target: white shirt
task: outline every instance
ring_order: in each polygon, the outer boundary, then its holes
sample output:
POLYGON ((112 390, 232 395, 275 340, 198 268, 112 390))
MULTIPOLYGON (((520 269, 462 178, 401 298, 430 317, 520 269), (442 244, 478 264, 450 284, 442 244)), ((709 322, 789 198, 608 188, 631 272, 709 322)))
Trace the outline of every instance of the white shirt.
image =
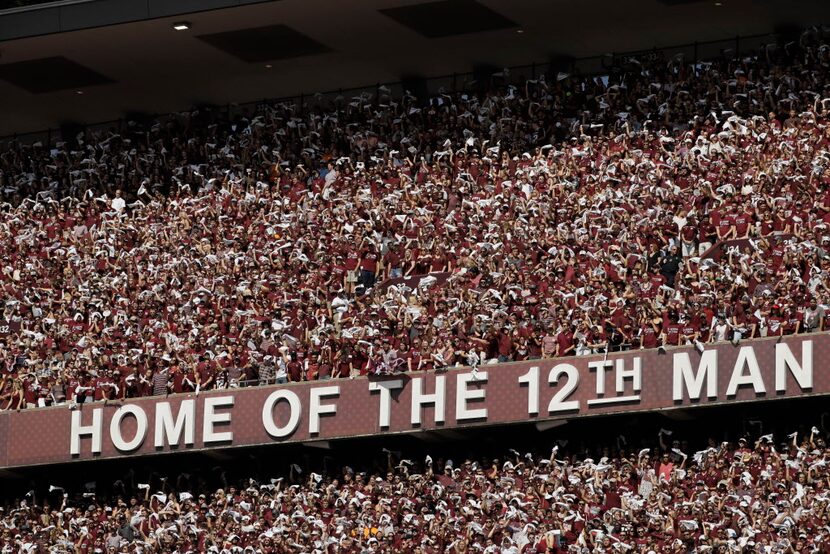
POLYGON ((729 328, 726 323, 721 324, 713 323, 712 329, 712 333, 716 342, 721 342, 726 340, 727 335, 729 328))
POLYGON ((280 359, 278 361, 277 369, 275 377, 279 379, 280 378, 287 378, 287 368, 284 360, 280 359))
POLYGON ((332 184, 338 177, 339 176, 337 171, 333 169, 326 174, 324 180, 325 180, 325 184, 328 185, 332 184))
POLYGON ((112 209, 116 211, 116 212, 120 212, 124 210, 126 203, 124 199, 120 197, 117 197, 112 200, 111 205, 112 209))

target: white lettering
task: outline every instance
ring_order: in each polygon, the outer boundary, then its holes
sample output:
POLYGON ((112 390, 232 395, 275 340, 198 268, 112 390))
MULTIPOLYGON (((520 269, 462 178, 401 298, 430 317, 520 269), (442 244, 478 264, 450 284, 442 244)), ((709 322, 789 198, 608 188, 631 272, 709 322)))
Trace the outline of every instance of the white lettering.
POLYGON ((340 392, 340 385, 321 387, 310 389, 309 429, 309 434, 318 434, 320 430, 320 416, 326 414, 336 414, 337 410, 336 404, 321 404, 321 398, 326 397, 339 396, 340 392))
POLYGON ((787 369, 791 372, 794 378, 802 390, 813 388, 813 347, 812 340, 806 340, 802 342, 802 351, 801 364, 797 361, 788 344, 782 342, 777 344, 775 348, 775 367, 776 371, 775 384, 776 391, 781 392, 786 392, 787 369))
POLYGON ((280 389, 273 392, 269 395, 264 403, 262 410, 262 420, 264 428, 269 435, 275 438, 280 438, 288 436, 294 433, 298 427, 302 411, 301 402, 297 394, 289 389, 280 389), (273 411, 277 403, 282 400, 286 401, 289 405, 290 415, 287 423, 281 427, 274 422, 273 411))
POLYGON ((537 366, 531 366, 527 373, 519 377, 518 381, 520 385, 527 384, 528 388, 527 403, 528 415, 535 415, 539 413, 539 374, 540 368, 537 366))
POLYGON ((215 397, 206 397, 204 402, 203 431, 203 440, 204 444, 219 442, 229 442, 233 440, 233 431, 215 432, 214 427, 218 424, 231 422, 231 413, 216 413, 217 408, 233 407, 234 403, 234 396, 217 396, 215 397))
POLYGON ((727 396, 735 396, 737 392, 738 387, 745 385, 751 385, 756 394, 764 394, 766 390, 757 360, 752 346, 745 346, 740 349, 730 380, 727 390, 727 396), (744 374, 744 366, 749 370, 749 374, 744 374))
POLYGON ((605 369, 614 367, 614 362, 610 360, 601 360, 597 361, 592 361, 588 363, 589 370, 596 370, 596 393, 599 397, 605 394, 605 369))
POLYGON ((195 441, 195 423, 196 405, 194 399, 186 399, 181 402, 178 414, 174 421, 170 402, 161 402, 156 405, 155 420, 154 447, 161 448, 166 444, 178 446, 184 433, 184 445, 193 445, 195 441))
POLYGON ((373 392, 379 392, 380 396, 379 409, 379 416, 378 420, 380 428, 388 428, 391 424, 391 390, 400 390, 403 386, 403 381, 399 379, 397 380, 381 381, 369 383, 369 390, 373 392))
POLYGON ((474 373, 459 373, 457 376, 456 399, 456 421, 475 419, 487 419, 487 407, 475 409, 471 409, 467 407, 467 403, 472 400, 485 400, 486 391, 483 387, 477 390, 468 390, 468 384, 472 382, 484 384, 487 380, 487 372, 481 372, 474 373))
POLYGON ((445 421, 445 376, 440 375, 435 377, 435 392, 432 394, 425 394, 422 390, 423 382, 423 378, 419 377, 413 378, 411 382, 412 391, 411 396, 411 425, 421 425, 421 409, 423 405, 434 404, 434 419, 435 423, 441 423, 445 421))
POLYGON ((707 397, 711 399, 717 398, 718 374, 717 351, 713 349, 702 352, 697 373, 693 372, 690 356, 687 352, 676 352, 673 357, 673 400, 682 402, 684 385, 690 400, 699 400, 703 389, 704 380, 706 383, 707 397))
POLYGON ((567 378, 565 385, 554 394, 548 405, 548 412, 552 413, 564 411, 580 410, 580 400, 567 400, 570 396, 578 387, 580 380, 580 374, 576 367, 567 363, 561 363, 553 367, 549 372, 548 381, 550 385, 558 385, 559 378, 564 374, 567 378))
POLYGON ((102 450, 102 429, 103 411, 100 407, 92 410, 92 424, 87 426, 81 425, 82 412, 79 408, 72 412, 71 419, 70 454, 74 456, 80 455, 81 450, 80 443, 81 436, 91 436, 91 453, 96 454, 100 454, 102 450))
POLYGON ((148 425, 146 414, 142 408, 136 405, 124 405, 116 410, 110 422, 110 437, 113 444, 116 449, 122 452, 129 452, 134 450, 142 444, 146 436, 148 425), (122 419, 131 414, 136 419, 136 431, 134 437, 128 441, 124 439, 121 430, 122 419))
POLYGON ((642 388, 641 383, 642 378, 641 359, 639 356, 632 359, 632 365, 631 369, 626 369, 624 359, 620 358, 615 361, 616 393, 625 393, 625 379, 631 379, 634 392, 640 392, 642 388))

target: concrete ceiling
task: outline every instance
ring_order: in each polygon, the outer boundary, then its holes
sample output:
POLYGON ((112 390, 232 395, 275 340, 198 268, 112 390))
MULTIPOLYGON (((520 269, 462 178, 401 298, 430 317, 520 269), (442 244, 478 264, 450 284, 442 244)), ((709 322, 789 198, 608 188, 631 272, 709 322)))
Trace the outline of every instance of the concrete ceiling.
MULTIPOLYGON (((481 63, 501 67, 549 61, 556 56, 582 57, 773 32, 787 26, 806 26, 830 22, 830 3, 826 0, 606 0, 478 0, 479 23, 492 30, 475 32, 476 23, 458 22, 465 34, 446 36, 446 23, 436 23, 434 34, 407 27, 408 11, 388 11, 426 3, 422 0, 283 0, 0 42, 0 136, 54 128, 68 121, 93 123, 117 119, 129 112, 166 113, 205 103, 226 104, 398 81, 403 76, 434 76, 467 72, 481 63), (251 55, 250 44, 221 49, 229 31, 273 27, 279 47, 271 48, 273 60, 251 55), (84 67, 93 78, 87 87, 72 80, 74 63, 84 67), (11 64, 49 58, 54 65, 32 66, 11 64), (187 31, 173 31, 172 23, 185 19, 193 26, 187 31), (295 57, 291 46, 295 44, 302 46, 295 57)), ((472 0, 451 0, 449 4, 460 2, 477 3, 472 0)), ((456 17, 451 10, 444 17, 456 17)))

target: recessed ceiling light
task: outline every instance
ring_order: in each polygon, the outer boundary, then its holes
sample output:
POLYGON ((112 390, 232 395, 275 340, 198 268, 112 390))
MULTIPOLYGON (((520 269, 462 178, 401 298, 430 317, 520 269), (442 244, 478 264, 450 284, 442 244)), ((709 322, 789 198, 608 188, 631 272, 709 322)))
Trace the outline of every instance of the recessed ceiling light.
POLYGON ((83 95, 84 93, 84 91, 82 90, 77 90, 74 92, 78 95, 83 95))
POLYGON ((182 31, 190 29, 191 25, 189 22, 178 22, 173 24, 173 29, 177 31, 182 31))

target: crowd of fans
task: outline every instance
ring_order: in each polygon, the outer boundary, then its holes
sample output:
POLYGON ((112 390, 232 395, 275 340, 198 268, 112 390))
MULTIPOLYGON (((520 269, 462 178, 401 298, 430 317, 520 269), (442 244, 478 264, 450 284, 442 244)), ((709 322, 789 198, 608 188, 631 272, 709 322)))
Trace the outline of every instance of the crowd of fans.
POLYGON ((109 486, 93 482, 78 491, 65 491, 58 483, 31 493, 0 512, 0 553, 206 552, 236 553, 472 553, 527 554, 532 553, 627 554, 741 552, 802 554, 830 552, 830 481, 827 470, 830 452, 823 435, 815 426, 806 437, 794 433, 776 446, 772 434, 734 444, 710 442, 709 447, 693 454, 667 430, 660 430, 659 447, 628 450, 623 440, 616 450, 605 449, 592 459, 584 454, 565 455, 559 444, 542 456, 509 450, 499 459, 405 459, 388 451, 377 471, 357 471, 347 466, 319 474, 294 464, 283 477, 228 482, 224 472, 217 478, 222 488, 211 487, 205 479, 188 473, 169 480, 157 475, 141 484, 133 472, 109 486))
POLYGON ((688 344, 824 330, 829 311, 830 133, 830 49, 816 28, 787 46, 765 48, 756 56, 700 62, 654 55, 625 60, 606 77, 527 80, 519 86, 497 84, 490 92, 392 98, 383 86, 375 96, 340 98, 329 108, 263 104, 260 113, 229 119, 204 109, 147 124, 132 122, 119 132, 86 133, 53 145, 14 143, 0 155, 0 237, 2 309, 0 316, 0 410, 265 383, 349 377, 372 372, 422 370, 626 349, 688 344))

